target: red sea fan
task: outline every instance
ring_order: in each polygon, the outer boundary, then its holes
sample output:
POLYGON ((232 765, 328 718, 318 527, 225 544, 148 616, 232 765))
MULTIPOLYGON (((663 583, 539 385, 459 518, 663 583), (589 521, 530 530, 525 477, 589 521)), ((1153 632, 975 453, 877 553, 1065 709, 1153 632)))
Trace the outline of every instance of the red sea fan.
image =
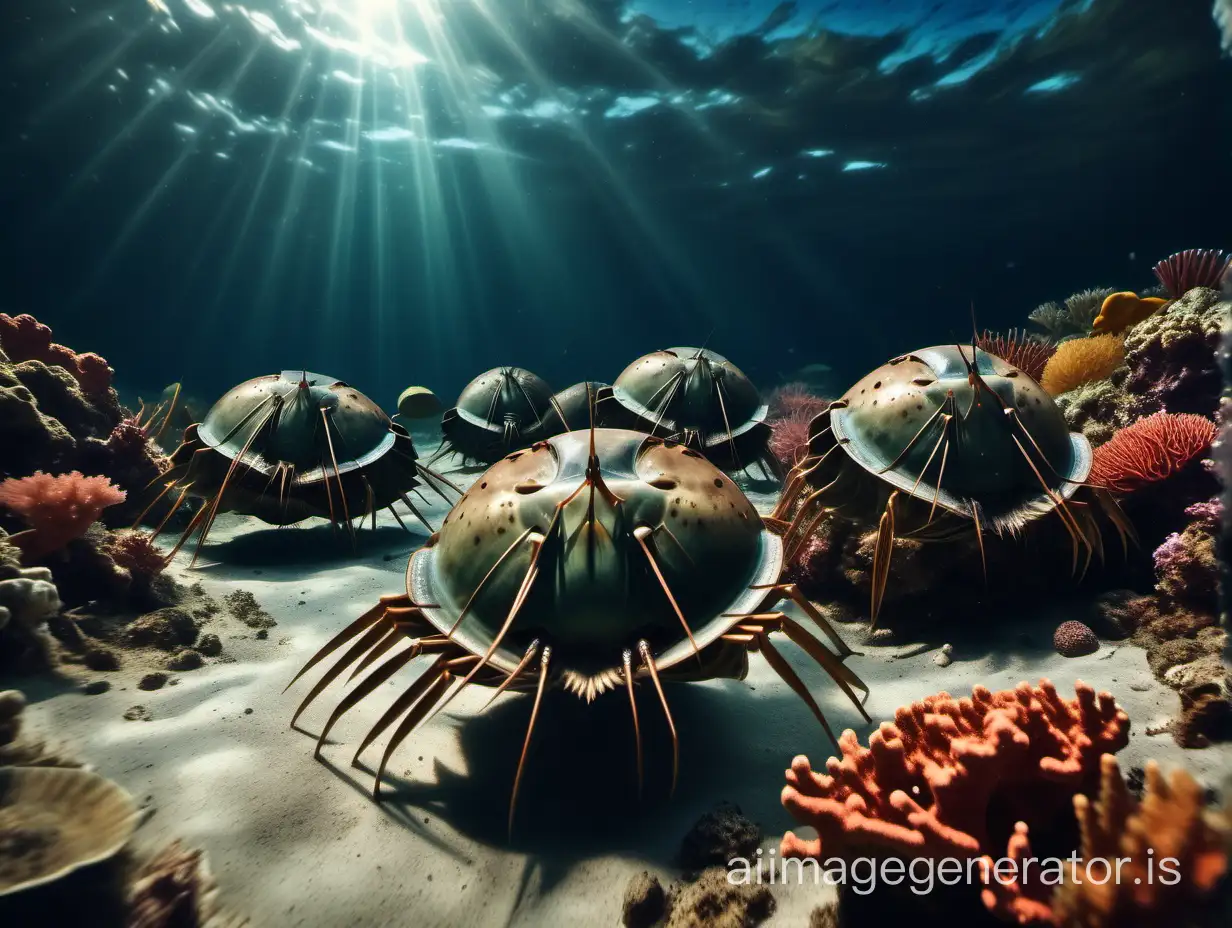
POLYGON ((794 382, 783 385, 772 392, 768 402, 771 418, 784 418, 799 414, 810 420, 829 406, 829 402, 811 392, 805 383, 794 382))
POLYGON ((1015 328, 1004 334, 986 331, 977 337, 976 344, 977 348, 1004 360, 1038 382, 1042 377, 1045 366, 1055 350, 1055 346, 1030 338, 1015 328))
POLYGON ((0 504, 19 514, 30 527, 30 531, 17 533, 6 540, 22 549, 25 560, 37 559, 60 549, 83 534, 99 517, 104 508, 126 501, 126 493, 102 476, 87 477, 78 471, 55 476, 40 472, 28 477, 7 479, 0 484, 0 504))
POLYGON ((1118 494, 1128 494, 1162 480, 1179 471, 1206 451, 1214 439, 1217 429, 1212 421, 1200 415, 1159 412, 1140 420, 1116 432, 1109 441, 1095 449, 1088 483, 1106 488, 1118 494))
POLYGON ((770 421, 771 435, 768 448, 785 469, 790 470, 807 456, 810 433, 810 423, 815 416, 805 408, 782 417, 770 421))
POLYGON ((1171 297, 1179 298, 1195 287, 1219 288, 1232 263, 1232 256, 1215 249, 1190 249, 1175 254, 1157 264, 1154 269, 1155 274, 1171 297))

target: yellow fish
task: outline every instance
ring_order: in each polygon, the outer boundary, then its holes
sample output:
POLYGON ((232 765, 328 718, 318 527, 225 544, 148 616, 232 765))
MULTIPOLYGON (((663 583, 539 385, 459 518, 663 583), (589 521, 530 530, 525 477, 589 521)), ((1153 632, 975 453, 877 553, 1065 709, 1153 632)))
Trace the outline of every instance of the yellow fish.
POLYGON ((1141 298, 1134 292, 1118 292, 1109 295, 1102 304, 1101 309, 1092 326, 1093 332, 1109 334, 1118 334, 1149 317, 1159 310, 1170 301, 1159 297, 1149 297, 1141 298))

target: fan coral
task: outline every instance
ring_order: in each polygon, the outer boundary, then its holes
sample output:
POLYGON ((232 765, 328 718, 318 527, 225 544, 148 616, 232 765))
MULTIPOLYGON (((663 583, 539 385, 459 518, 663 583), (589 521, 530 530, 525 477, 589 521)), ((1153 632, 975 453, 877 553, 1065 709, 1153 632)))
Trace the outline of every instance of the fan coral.
POLYGON ((1119 334, 1152 315, 1167 303, 1166 299, 1159 297, 1140 297, 1134 292, 1119 292, 1111 294, 1104 300, 1099 313, 1093 321, 1092 330, 1098 333, 1119 334))
POLYGON ((1155 761, 1146 763, 1145 788, 1141 801, 1134 800, 1112 754, 1100 758, 1100 791, 1094 804, 1084 793, 1074 796, 1073 806, 1081 836, 1080 859, 1069 862, 1059 886, 1044 870, 1033 879, 1028 879, 1032 852, 1027 824, 1019 822, 1009 842, 1006 856, 1024 876, 1024 880, 988 879, 993 863, 989 856, 984 859, 985 890, 981 894, 988 909, 1012 922, 1093 928, 1143 928, 1184 919, 1186 911, 1209 895, 1228 869, 1226 841, 1232 829, 1227 815, 1206 812, 1202 786, 1179 767, 1166 781, 1155 761))
POLYGON ((1074 336, 1084 336, 1089 333, 1093 322, 1107 296, 1114 292, 1114 288, 1098 288, 1082 291, 1072 295, 1064 301, 1063 305, 1052 302, 1042 304, 1030 313, 1029 319, 1042 328, 1052 339, 1057 341, 1074 336))
POLYGON ((1093 631, 1086 625, 1080 621, 1070 620, 1061 623, 1054 632, 1053 641, 1054 649, 1062 656, 1071 658, 1090 654, 1098 650, 1099 643, 1093 631))
POLYGON ((1115 433, 1111 440, 1095 449, 1088 483, 1122 494, 1132 493, 1150 484, 1161 481, 1183 469, 1207 450, 1215 436, 1215 424, 1202 416, 1160 412, 1137 421, 1115 433))
POLYGON ((1135 398, 1134 414, 1143 415, 1160 410, 1214 416, 1222 386, 1220 371, 1215 359, 1222 328, 1232 308, 1214 289, 1195 288, 1172 303, 1166 312, 1156 314, 1131 329, 1124 338, 1128 373, 1124 386, 1135 398))
POLYGON ((1124 345, 1119 337, 1112 335, 1098 335, 1087 338, 1073 339, 1062 343, 1046 364, 1039 384, 1052 396, 1057 396, 1090 382, 1107 379, 1124 361, 1124 345))
POLYGON ((1055 350, 1051 344, 1032 339, 1016 328, 1003 334, 986 331, 977 337, 975 344, 979 349, 1001 358, 1038 382, 1042 376, 1045 366, 1055 350))
POLYGON ((1154 273, 1166 291, 1174 297, 1181 297, 1195 287, 1216 289, 1220 287, 1232 263, 1232 256, 1218 250, 1190 249, 1174 254, 1154 266, 1154 273))
POLYGON ((14 362, 35 360, 62 367, 75 377, 84 393, 90 396, 102 396, 110 391, 113 372, 102 357, 93 353, 76 354, 69 348, 52 342, 52 330, 26 313, 15 317, 0 313, 0 351, 14 362))
POLYGON ((29 531, 10 536, 8 542, 22 548, 26 560, 37 559, 62 548, 70 541, 83 535, 106 507, 123 502, 127 493, 114 486, 106 477, 87 477, 77 471, 55 477, 40 471, 29 477, 8 479, 0 483, 0 503, 18 513, 31 527, 29 531))
POLYGON ((815 828, 819 837, 809 840, 788 832, 780 843, 783 857, 848 858, 861 855, 970 859, 1001 845, 1006 837, 995 833, 997 816, 988 814, 995 807, 1021 819, 1047 820, 1075 794, 1089 787, 1097 773, 1099 756, 1121 750, 1128 742, 1129 718, 1108 693, 1097 694, 1088 684, 1076 683, 1076 700, 1063 700, 1048 679, 1033 687, 1023 681, 1013 690, 994 692, 977 685, 970 698, 956 699, 944 692, 901 708, 870 737, 868 749, 860 746, 855 733, 847 729, 838 741, 843 759, 829 758, 824 775, 814 771, 805 755, 793 759, 780 800, 796 820, 815 828))
POLYGON ((1118 428, 1128 424, 1127 410, 1130 405, 1130 396, 1112 380, 1100 380, 1084 384, 1055 398, 1070 429, 1082 432, 1094 448, 1108 441, 1118 428))

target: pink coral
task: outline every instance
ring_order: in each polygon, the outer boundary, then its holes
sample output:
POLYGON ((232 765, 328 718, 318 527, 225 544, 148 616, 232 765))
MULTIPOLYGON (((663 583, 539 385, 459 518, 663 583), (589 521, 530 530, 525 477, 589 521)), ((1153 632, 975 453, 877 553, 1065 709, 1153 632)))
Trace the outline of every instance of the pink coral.
POLYGON ((1094 449, 1093 462, 1087 482, 1121 494, 1127 494, 1164 479, 1181 470, 1208 450, 1215 436, 1215 424, 1204 416, 1160 412, 1139 420, 1116 432, 1110 440, 1094 449))
POLYGON ((768 402, 771 418, 784 418, 798 414, 806 420, 810 420, 829 406, 829 401, 812 393, 806 384, 798 382, 792 382, 779 387, 771 393, 768 402))
POLYGON ((72 540, 81 536, 99 517, 105 508, 124 502, 127 494, 105 477, 86 477, 79 471, 53 476, 40 471, 29 477, 7 479, 0 483, 0 504, 16 512, 31 527, 29 531, 12 535, 6 540, 22 549, 26 560, 37 559, 62 548, 72 540))
POLYGON ((1153 553, 1158 591, 1172 600, 1191 604, 1212 612, 1217 608, 1219 567, 1215 543, 1221 510, 1218 499, 1189 506, 1185 513, 1195 519, 1183 531, 1171 533, 1153 553))
POLYGON ((793 759, 781 802, 797 821, 815 828, 819 837, 805 840, 788 831, 781 843, 783 857, 845 858, 863 855, 972 858, 1002 847, 1014 820, 1046 821, 1098 776, 1100 755, 1118 751, 1128 744, 1129 718, 1108 693, 1098 693, 1086 683, 1076 683, 1076 700, 1063 700, 1047 679, 1034 688, 1025 681, 1012 690, 994 692, 977 685, 970 698, 957 699, 944 692, 898 709, 894 722, 885 722, 870 736, 868 749, 860 746, 855 733, 847 729, 838 741, 842 757, 828 759, 825 774, 815 772, 805 755, 793 759), (993 805, 1012 816, 1004 834, 997 834, 993 805))
POLYGON ((813 416, 803 411, 798 411, 787 416, 770 421, 771 435, 769 442, 769 450, 784 467, 789 470, 804 459, 808 453, 808 444, 810 436, 810 426, 813 416))
POLYGON ((1169 294, 1176 299, 1196 287, 1219 289, 1232 263, 1232 256, 1215 249, 1190 249, 1172 255, 1157 264, 1154 269, 1154 273, 1169 294))
POLYGON ((107 394, 111 387, 113 371, 102 357, 92 352, 77 354, 67 347, 52 342, 52 330, 30 315, 24 314, 13 317, 0 312, 0 350, 13 362, 36 360, 48 365, 60 366, 71 373, 87 396, 99 396, 107 394))

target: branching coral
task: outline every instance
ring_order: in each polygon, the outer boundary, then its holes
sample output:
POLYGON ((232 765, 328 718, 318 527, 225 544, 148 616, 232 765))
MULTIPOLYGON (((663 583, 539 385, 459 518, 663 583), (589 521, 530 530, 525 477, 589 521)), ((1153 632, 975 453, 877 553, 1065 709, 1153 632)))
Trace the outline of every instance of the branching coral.
POLYGON ((1207 451, 1215 436, 1215 424, 1199 415, 1165 413, 1161 412, 1137 421, 1115 433, 1111 440, 1095 449, 1088 482, 1120 494, 1132 493, 1150 484, 1161 481, 1180 471, 1207 451))
POLYGON ((54 476, 40 472, 26 478, 10 478, 0 483, 0 504, 19 514, 30 527, 29 531, 10 536, 8 542, 21 548, 27 561, 35 560, 62 548, 69 542, 82 535, 107 507, 124 501, 127 494, 104 477, 87 477, 76 470, 68 474, 54 476))
POLYGON ((1015 329, 1003 334, 986 331, 977 337, 975 344, 981 350, 1001 358, 1038 382, 1043 375, 1045 366, 1055 350, 1051 344, 1031 339, 1024 333, 1015 329))
POLYGON ((1126 391, 1135 397, 1135 415, 1145 415, 1159 410, 1214 416, 1222 383, 1215 357, 1222 328, 1232 307, 1214 289, 1194 288, 1171 304, 1166 311, 1152 316, 1130 330, 1125 337, 1125 359, 1128 370, 1124 385, 1126 391))
POLYGON ((1218 250, 1190 249, 1172 255, 1155 265, 1154 272, 1163 287, 1174 298, 1182 296, 1195 287, 1216 289, 1220 287, 1232 263, 1232 256, 1218 250))
POLYGON ((1108 693, 1097 694, 1088 684, 1076 684, 1076 700, 1063 700, 1048 680, 1035 687, 1023 682, 1013 690, 994 692, 978 685, 970 698, 957 699, 944 692, 897 710, 894 722, 885 722, 870 736, 868 749, 860 746, 854 731, 846 730, 838 741, 842 757, 828 759, 824 775, 814 771, 805 755, 794 758, 780 799, 795 819, 816 829, 817 839, 803 839, 788 831, 780 847, 784 857, 844 858, 862 855, 973 858, 1002 844, 1006 836, 989 833, 992 806, 1010 813, 1015 820, 1049 816, 1092 783, 1101 754, 1117 752, 1128 743, 1129 718, 1108 693))
POLYGON ((1072 295, 1061 304, 1053 302, 1044 303, 1030 313, 1029 319, 1044 330, 1054 340, 1059 341, 1066 338, 1088 334, 1104 300, 1113 292, 1114 288, 1097 288, 1083 291, 1072 295))
POLYGON ((1145 928, 1184 919, 1190 909, 1204 901, 1227 871, 1229 817, 1204 810, 1204 790, 1186 771, 1177 768, 1166 781, 1154 760, 1146 764, 1144 793, 1140 802, 1133 798, 1112 754, 1100 758, 1100 790, 1094 804, 1085 793, 1074 796, 1073 805, 1081 836, 1080 858, 1050 877, 1044 864, 1032 878, 1030 862, 1034 860, 1026 823, 1019 822, 1008 843, 1006 859, 1016 864, 1005 879, 992 878, 992 857, 985 857, 985 889, 981 895, 989 910, 1017 924, 1055 925, 1070 928, 1145 928))
POLYGON ((1124 345, 1119 337, 1112 335, 1099 335, 1088 338, 1074 339, 1062 343, 1047 362, 1040 380, 1041 385, 1051 396, 1057 396, 1087 383, 1107 379, 1124 362, 1124 345))

